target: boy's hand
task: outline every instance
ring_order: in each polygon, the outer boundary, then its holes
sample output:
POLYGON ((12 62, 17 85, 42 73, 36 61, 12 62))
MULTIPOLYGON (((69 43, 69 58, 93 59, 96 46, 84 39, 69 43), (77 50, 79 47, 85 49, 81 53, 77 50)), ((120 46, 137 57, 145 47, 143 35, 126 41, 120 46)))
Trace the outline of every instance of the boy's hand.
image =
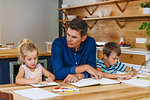
POLYGON ((134 72, 132 70, 129 74, 133 77, 134 76, 134 72))
POLYGON ((131 74, 121 74, 119 78, 122 79, 127 80, 132 78, 131 74))

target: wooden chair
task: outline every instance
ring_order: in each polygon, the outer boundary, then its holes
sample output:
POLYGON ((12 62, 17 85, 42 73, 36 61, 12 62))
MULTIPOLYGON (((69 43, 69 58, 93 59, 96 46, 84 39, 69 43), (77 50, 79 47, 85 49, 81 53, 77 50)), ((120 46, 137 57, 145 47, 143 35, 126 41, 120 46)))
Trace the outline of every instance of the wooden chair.
POLYGON ((9 93, 7 93, 0 91, 0 100, 13 100, 13 94, 9 93))

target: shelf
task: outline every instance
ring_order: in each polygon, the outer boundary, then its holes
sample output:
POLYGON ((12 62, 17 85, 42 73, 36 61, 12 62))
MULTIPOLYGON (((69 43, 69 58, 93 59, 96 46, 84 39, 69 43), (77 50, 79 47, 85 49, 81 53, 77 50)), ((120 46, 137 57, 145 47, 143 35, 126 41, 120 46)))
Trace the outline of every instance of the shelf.
POLYGON ((85 8, 85 9, 89 14, 91 17, 98 8, 98 6, 103 5, 112 4, 116 4, 117 8, 123 13, 125 10, 129 2, 136 1, 140 1, 138 0, 112 0, 110 1, 104 1, 96 3, 83 5, 71 7, 63 8, 56 9, 59 10, 61 10, 63 14, 64 12, 66 20, 67 18, 67 16, 68 14, 66 10, 78 8, 85 8), (92 6, 95 6, 95 10, 94 8, 93 11, 91 11, 87 8, 92 6), (121 6, 117 3, 123 3, 123 2, 127 3, 123 6, 125 7, 119 7, 121 6))
MULTIPOLYGON (((128 19, 133 18, 131 19, 136 18, 150 18, 150 14, 146 14, 148 15, 137 15, 123 16, 113 16, 107 17, 103 17, 99 18, 101 17, 93 18, 84 18, 82 19, 86 21, 95 20, 107 20, 120 19, 128 19)), ((58 20, 56 21, 63 22, 68 22, 72 20, 58 20)))
POLYGON ((85 8, 84 7, 96 6, 110 4, 120 3, 127 2, 138 1, 140 0, 113 0, 109 1, 106 1, 95 3, 83 5, 70 7, 62 8, 56 9, 59 10, 65 10, 79 8, 83 8, 81 7, 85 8))
MULTIPOLYGON (((125 21, 127 22, 127 20, 132 19, 141 18, 150 18, 150 14, 146 14, 148 15, 137 15, 123 16, 113 16, 107 17, 103 17, 99 18, 101 17, 93 18, 83 18, 83 20, 88 21, 95 20, 94 26, 93 24, 91 27, 88 25, 89 29, 92 29, 99 19, 100 20, 115 20, 117 24, 121 29, 122 27, 123 29, 124 25, 121 25, 118 20, 121 19, 128 19, 125 21)), ((69 22, 72 20, 56 20, 59 22, 66 23, 64 22, 69 22)))

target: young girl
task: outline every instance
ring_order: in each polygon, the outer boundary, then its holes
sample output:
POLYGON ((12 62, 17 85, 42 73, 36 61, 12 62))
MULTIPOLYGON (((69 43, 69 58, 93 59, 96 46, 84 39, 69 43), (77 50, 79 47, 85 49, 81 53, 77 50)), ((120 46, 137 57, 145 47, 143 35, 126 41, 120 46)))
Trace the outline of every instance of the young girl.
POLYGON ((22 65, 20 66, 19 71, 16 77, 16 84, 20 84, 23 85, 28 84, 41 82, 42 80, 42 76, 43 74, 46 78, 47 77, 46 81, 51 82, 55 80, 55 76, 44 68, 44 67, 41 66, 41 64, 37 64, 38 60, 38 56, 39 52, 37 47, 30 41, 26 39, 25 39, 21 41, 20 40, 19 48, 18 46, 19 52, 19 61, 20 61, 22 65))

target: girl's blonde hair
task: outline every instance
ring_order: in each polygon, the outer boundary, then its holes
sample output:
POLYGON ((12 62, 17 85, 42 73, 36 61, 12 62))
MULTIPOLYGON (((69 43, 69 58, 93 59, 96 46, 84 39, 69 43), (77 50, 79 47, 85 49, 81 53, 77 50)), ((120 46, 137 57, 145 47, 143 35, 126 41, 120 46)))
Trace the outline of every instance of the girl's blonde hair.
POLYGON ((37 55, 39 55, 39 51, 36 45, 32 42, 30 40, 27 39, 22 40, 19 42, 18 50, 19 50, 19 57, 18 60, 20 64, 24 64, 24 61, 22 60, 23 59, 25 58, 27 53, 26 52, 33 52, 35 50, 37 51, 37 55), (21 59, 22 58, 22 59, 21 59))

